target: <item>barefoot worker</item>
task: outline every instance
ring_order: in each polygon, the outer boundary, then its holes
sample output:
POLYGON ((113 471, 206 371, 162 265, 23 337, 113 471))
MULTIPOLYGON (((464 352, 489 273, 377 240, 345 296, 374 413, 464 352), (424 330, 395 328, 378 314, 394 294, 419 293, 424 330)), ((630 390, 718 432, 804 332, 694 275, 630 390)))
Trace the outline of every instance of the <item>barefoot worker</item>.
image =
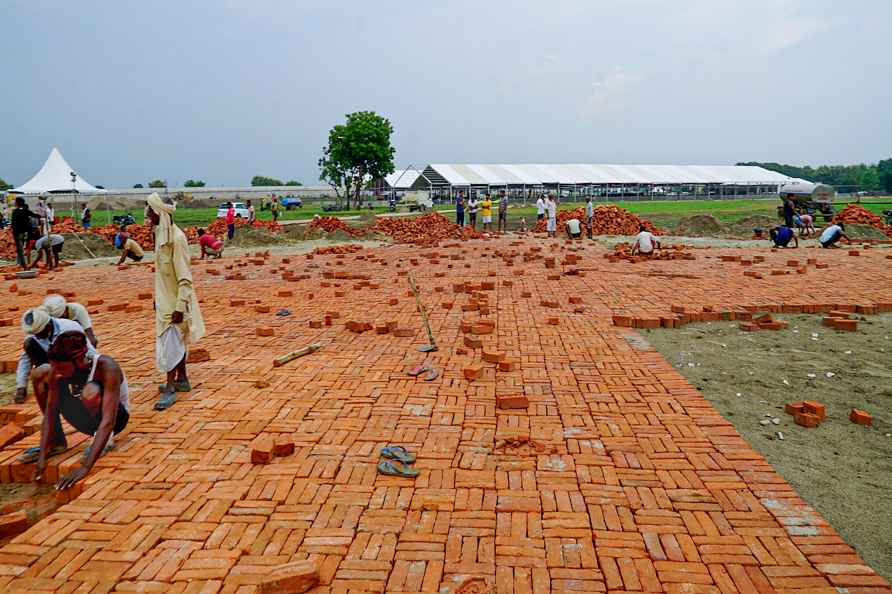
POLYGON ((48 455, 52 455, 52 443, 56 447, 66 447, 65 438, 61 423, 61 417, 78 431, 94 438, 84 453, 79 466, 60 478, 56 485, 57 490, 68 489, 87 475, 101 455, 111 448, 113 435, 121 432, 127 425, 129 418, 129 404, 127 381, 115 359, 90 350, 84 332, 70 331, 59 335, 49 348, 48 357, 50 363, 35 370, 33 381, 35 395, 44 413, 38 457, 34 475, 35 481, 41 481, 48 455))
POLYGON ((160 371, 166 375, 166 383, 159 387, 160 396, 155 405, 155 410, 165 410, 176 402, 176 392, 191 392, 186 369, 187 344, 196 342, 204 335, 205 327, 193 286, 190 268, 190 256, 186 236, 173 222, 172 216, 176 210, 176 204, 168 197, 162 199, 156 192, 147 199, 146 220, 150 220, 155 232, 155 300, 156 332, 156 362, 160 371))

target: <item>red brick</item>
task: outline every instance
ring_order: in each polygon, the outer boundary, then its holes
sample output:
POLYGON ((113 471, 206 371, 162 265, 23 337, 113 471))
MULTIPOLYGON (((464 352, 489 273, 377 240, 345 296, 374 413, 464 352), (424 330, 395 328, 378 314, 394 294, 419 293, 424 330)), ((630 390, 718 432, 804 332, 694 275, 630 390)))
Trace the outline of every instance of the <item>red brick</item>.
POLYGON ((10 444, 16 442, 26 435, 23 428, 14 423, 9 423, 0 428, 0 450, 10 444))
POLYGON ((472 381, 480 378, 482 374, 483 369, 482 365, 476 364, 472 364, 463 368, 463 375, 467 380, 472 381))
POLYGON ((29 523, 27 515, 25 511, 22 510, 0 516, 0 538, 16 535, 25 531, 28 527, 29 523))
POLYGON ((319 571, 314 561, 298 561, 275 567, 264 576, 258 587, 259 594, 300 594, 314 588, 320 581, 319 571))
POLYGON ((497 396, 497 408, 504 410, 523 409, 527 409, 529 405, 529 401, 527 397, 523 395, 507 395, 501 396, 497 396))
POLYGON ((270 327, 255 327, 255 334, 259 337, 267 337, 274 336, 274 329, 270 327))
POLYGON ((260 436, 253 441, 251 448, 251 462, 254 464, 267 464, 271 462, 274 456, 274 446, 272 438, 268 436, 260 436))
POLYGON ((792 415, 798 414, 804 412, 804 403, 800 401, 794 402, 785 404, 785 413, 792 415))
POLYGON ((803 401, 803 412, 815 415, 822 421, 826 418, 826 410, 824 405, 816 401, 808 400, 803 401))
POLYGON ((872 416, 865 411, 858 409, 852 409, 849 416, 850 421, 856 424, 867 426, 872 426, 872 416))
POLYGON ((809 428, 817 427, 820 423, 820 419, 818 416, 808 413, 798 413, 794 415, 794 422, 799 425, 809 428))

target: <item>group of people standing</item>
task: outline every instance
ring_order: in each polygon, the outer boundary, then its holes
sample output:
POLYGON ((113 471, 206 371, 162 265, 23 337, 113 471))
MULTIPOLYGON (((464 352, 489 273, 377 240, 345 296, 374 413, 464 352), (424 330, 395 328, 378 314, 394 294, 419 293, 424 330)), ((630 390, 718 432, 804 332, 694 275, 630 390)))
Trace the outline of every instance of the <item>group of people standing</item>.
MULTIPOLYGON (((17 367, 15 401, 20 404, 27 399, 29 380, 43 416, 39 446, 25 450, 18 459, 23 463, 36 463, 35 480, 42 477, 48 458, 68 449, 61 422, 62 417, 78 431, 93 438, 78 467, 59 479, 56 489, 67 489, 85 477, 102 454, 112 447, 113 437, 126 427, 130 415, 129 392, 125 373, 113 358, 98 352, 99 343, 88 312, 81 304, 67 302, 62 295, 50 295, 38 306, 26 311, 22 318, 23 348, 17 367)), ((157 368, 165 375, 165 382, 159 386, 155 410, 164 411, 176 402, 178 393, 191 391, 186 366, 188 345, 200 339, 206 330, 193 286, 187 237, 172 221, 177 205, 170 199, 153 194, 148 198, 145 214, 146 221, 152 225, 155 237, 155 351, 157 368)))
POLYGON ((508 195, 503 189, 499 194, 498 201, 494 203, 491 196, 486 193, 482 193, 479 199, 474 193, 466 200, 464 192, 459 191, 456 201, 456 225, 465 226, 467 213, 467 225, 476 230, 478 215, 481 217, 482 229, 487 232, 492 231, 493 208, 497 208, 497 232, 504 233, 507 229, 508 195))
POLYGON ((16 249, 16 259, 17 265, 24 269, 33 268, 45 256, 47 268, 53 268, 58 266, 65 240, 63 236, 52 232, 55 215, 54 210, 41 195, 33 212, 23 197, 18 195, 15 200, 13 209, 10 216, 10 229, 16 249))

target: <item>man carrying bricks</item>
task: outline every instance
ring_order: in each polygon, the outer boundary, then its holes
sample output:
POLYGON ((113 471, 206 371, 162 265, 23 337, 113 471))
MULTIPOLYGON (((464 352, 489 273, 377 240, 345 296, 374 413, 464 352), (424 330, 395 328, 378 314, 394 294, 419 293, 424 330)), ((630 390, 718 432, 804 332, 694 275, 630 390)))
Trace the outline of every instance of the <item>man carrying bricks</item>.
POLYGON ((166 410, 176 402, 176 392, 191 392, 186 369, 187 344, 198 341, 204 334, 205 327, 193 286, 190 268, 188 243, 185 234, 173 222, 172 216, 176 210, 176 204, 169 198, 161 198, 156 192, 147 198, 146 218, 155 230, 155 307, 156 329, 156 362, 160 371, 166 374, 166 382, 159 387, 160 396, 154 407, 158 411, 166 410))
POLYGON ((98 340, 94 333, 90 316, 85 307, 78 303, 68 303, 62 295, 55 294, 47 296, 44 300, 43 306, 53 318, 59 319, 72 320, 78 323, 83 329, 90 342, 94 347, 98 347, 98 340))
POLYGON ((91 349, 82 331, 68 331, 60 334, 48 349, 48 363, 35 370, 33 380, 35 396, 44 413, 38 457, 34 474, 35 481, 40 481, 46 466, 46 461, 56 448, 67 448, 61 421, 63 417, 73 427, 80 432, 93 437, 92 443, 84 453, 79 466, 58 480, 56 490, 66 490, 85 477, 101 455, 111 448, 113 435, 121 432, 126 426, 129 419, 129 403, 127 382, 123 372, 115 360, 91 349))

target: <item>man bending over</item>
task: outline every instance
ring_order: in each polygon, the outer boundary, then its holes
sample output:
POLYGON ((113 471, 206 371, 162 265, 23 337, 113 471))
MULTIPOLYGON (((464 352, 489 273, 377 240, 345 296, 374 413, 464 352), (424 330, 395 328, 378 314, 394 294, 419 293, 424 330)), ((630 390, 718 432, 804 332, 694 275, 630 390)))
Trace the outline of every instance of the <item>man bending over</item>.
POLYGON ((58 480, 56 490, 68 489, 87 475, 101 455, 112 445, 112 436, 121 432, 127 425, 129 418, 129 403, 127 381, 115 359, 95 352, 89 354, 86 336, 81 332, 64 332, 51 344, 48 355, 49 364, 41 366, 33 373, 33 384, 35 395, 44 413, 40 443, 40 450, 35 470, 35 480, 41 480, 46 464, 47 453, 51 444, 66 443, 61 423, 62 417, 78 431, 93 437, 93 441, 84 453, 79 466, 58 480))

